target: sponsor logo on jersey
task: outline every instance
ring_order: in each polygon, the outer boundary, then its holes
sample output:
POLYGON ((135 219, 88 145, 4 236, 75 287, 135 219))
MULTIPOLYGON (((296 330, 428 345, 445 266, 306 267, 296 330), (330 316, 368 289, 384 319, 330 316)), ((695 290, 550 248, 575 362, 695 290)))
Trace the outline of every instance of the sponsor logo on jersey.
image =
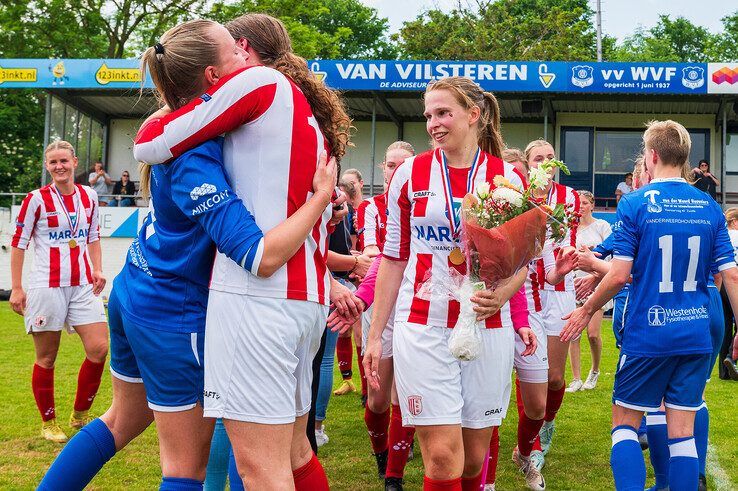
POLYGON ((413 200, 421 198, 431 197, 435 197, 436 195, 437 194, 432 191, 428 190, 423 190, 425 191, 419 191, 413 192, 412 197, 413 200))
POLYGON ((415 228, 418 239, 429 241, 443 241, 452 242, 450 227, 444 226, 431 226, 417 225, 415 228))
POLYGON ((25 223, 18 221, 16 221, 16 226, 22 228, 25 226, 25 223))
POLYGON ((649 200, 647 207, 648 211, 652 213, 659 213, 662 211, 662 207, 656 201, 656 196, 660 196, 660 192, 657 190, 648 190, 644 194, 649 200))
POLYGON ((594 68, 590 66, 586 65, 577 65, 572 68, 572 75, 571 82, 576 86, 582 88, 586 88, 594 83, 594 78, 593 76, 594 68))
POLYGON ((411 415, 418 416, 422 411, 422 396, 417 395, 413 395, 408 397, 408 409, 411 415))
POLYGON ((205 102, 207 102, 211 100, 213 98, 208 94, 206 93, 200 96, 200 98, 205 102))
POLYGON ((672 309, 670 308, 664 308, 658 305, 653 305, 648 311, 648 318, 649 326, 664 326, 669 323, 676 322, 690 322, 698 320, 703 320, 709 318, 706 306, 692 307, 672 309))
POLYGON ((705 82, 704 68, 698 67, 689 66, 682 69, 683 74, 682 77, 682 83, 685 87, 693 90, 702 87, 705 82))
POLYGON ((217 189, 213 184, 204 183, 203 184, 192 189, 190 193, 190 196, 193 201, 195 201, 204 196, 216 193, 217 189))
POLYGON ((203 390, 203 397, 205 398, 209 398, 217 400, 221 398, 220 397, 218 393, 214 391, 207 390, 203 390))
POLYGON ((196 206, 192 211, 192 215, 195 216, 205 212, 211 209, 215 206, 222 202, 226 201, 230 199, 230 195, 228 190, 226 190, 212 196, 205 201, 196 206))
POLYGON ((88 231, 84 229, 80 229, 75 236, 71 230, 55 231, 49 231, 49 239, 54 241, 59 240, 69 240, 73 238, 84 238, 88 236, 88 231))
POLYGON ((48 217, 56 216, 60 215, 60 212, 56 211, 52 211, 54 212, 47 212, 46 215, 48 217))
POLYGON ((649 309, 648 314, 648 321, 650 326, 664 326, 666 323, 666 310, 662 307, 658 305, 654 305, 649 309))
POLYGON ((498 415, 502 413, 502 408, 493 408, 495 409, 486 410, 484 414, 485 416, 498 415))

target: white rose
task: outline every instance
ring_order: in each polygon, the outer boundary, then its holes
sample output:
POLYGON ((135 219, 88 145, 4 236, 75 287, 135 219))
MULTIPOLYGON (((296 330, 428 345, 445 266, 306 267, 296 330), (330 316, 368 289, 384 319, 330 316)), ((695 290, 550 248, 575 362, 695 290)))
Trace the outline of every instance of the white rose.
POLYGON ((502 187, 494 190, 491 195, 494 200, 497 201, 508 202, 514 207, 518 207, 522 206, 523 202, 523 198, 521 193, 513 189, 502 187))
POLYGON ((476 188, 476 192, 478 197, 482 200, 484 200, 488 198, 490 194, 490 184, 486 182, 481 182, 476 188))

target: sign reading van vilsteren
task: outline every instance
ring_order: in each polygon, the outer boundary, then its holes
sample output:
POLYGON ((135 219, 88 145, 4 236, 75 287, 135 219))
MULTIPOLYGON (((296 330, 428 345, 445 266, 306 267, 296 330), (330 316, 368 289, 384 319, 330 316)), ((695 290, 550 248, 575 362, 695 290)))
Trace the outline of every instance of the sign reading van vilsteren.
MULTIPOLYGON (((500 92, 676 94, 738 93, 738 64, 702 63, 635 63, 472 61, 326 60, 308 60, 308 65, 315 75, 333 88, 345 90, 400 91, 422 92, 430 81, 449 76, 464 76, 473 79, 486 90, 500 92)), ((23 59, 0 59, 0 88, 137 89, 142 85, 138 59, 63 59, 55 60, 23 59)), ((146 78, 144 87, 151 87, 151 80, 146 78)))

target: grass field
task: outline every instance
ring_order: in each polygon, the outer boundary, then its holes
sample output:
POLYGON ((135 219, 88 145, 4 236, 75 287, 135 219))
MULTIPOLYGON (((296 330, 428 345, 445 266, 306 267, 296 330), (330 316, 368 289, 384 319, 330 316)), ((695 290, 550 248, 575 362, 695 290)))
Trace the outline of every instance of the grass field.
MULTIPOLYGON (((61 447, 41 439, 39 435, 40 421, 30 389, 30 378, 33 355, 32 341, 23 332, 21 318, 12 313, 6 301, 0 304, 0 323, 3 327, 0 346, 0 456, 0 489, 33 489, 61 447)), ((551 490, 601 490, 614 488, 609 466, 610 436, 610 399, 616 355, 609 322, 603 324, 605 352, 600 383, 594 391, 567 394, 558 418, 553 448, 547 459, 544 475, 551 490)), ((331 441, 321 449, 320 456, 334 490, 384 489, 376 475, 376 469, 363 421, 363 413, 358 394, 331 398, 325 427, 331 441)), ((712 455, 720 468, 718 477, 708 476, 711 489, 738 489, 738 443, 736 435, 738 383, 719 381, 716 374, 706 390, 711 413, 711 444, 715 451, 712 455)), ((156 437, 153 426, 114 458, 94 480, 90 489, 157 489, 160 478, 156 437)), ((56 406, 59 419, 66 422, 73 402, 77 370, 83 358, 83 350, 77 337, 64 335, 56 370, 56 406)), ((516 471, 509 457, 515 441, 517 416, 513 400, 501 432, 501 456, 498 470, 497 489, 502 491, 524 489, 522 476, 516 471)), ((416 445, 416 459, 409 463, 406 475, 406 490, 419 490, 422 483, 422 464, 416 445)), ((111 397, 109 376, 106 374, 93 410, 101 412, 108 407, 111 397)), ((588 349, 584 340, 584 368, 589 366, 588 349)))

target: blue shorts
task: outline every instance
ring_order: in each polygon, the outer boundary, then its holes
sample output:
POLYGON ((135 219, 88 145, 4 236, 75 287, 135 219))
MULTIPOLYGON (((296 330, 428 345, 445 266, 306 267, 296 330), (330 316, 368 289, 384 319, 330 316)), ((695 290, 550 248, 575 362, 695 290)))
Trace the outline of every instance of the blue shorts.
POLYGON ((624 321, 625 308, 627 303, 628 294, 628 290, 622 290, 613 298, 614 302, 612 324, 613 332, 615 337, 616 345, 618 349, 622 346, 622 342, 624 321))
POLYGON ((202 406, 203 398, 204 373, 203 369, 204 333, 184 333, 151 329, 131 322, 121 307, 115 287, 109 299, 108 309, 110 332, 110 368, 112 376, 127 382, 144 384, 149 407, 153 410, 164 412, 176 412, 192 409, 198 401, 202 406))
POLYGON ((713 352, 707 371, 707 375, 706 380, 710 380, 711 374, 718 358, 724 335, 724 313, 720 291, 716 288, 712 287, 708 287, 709 297, 708 313, 710 317, 710 330, 713 352))
POLYGON ((680 355, 657 357, 633 356, 620 354, 615 380, 613 395, 613 404, 640 411, 658 411, 663 399, 666 406, 675 409, 695 411, 701 407, 703 400, 703 393, 706 383, 704 375, 712 358, 712 354, 680 355))

